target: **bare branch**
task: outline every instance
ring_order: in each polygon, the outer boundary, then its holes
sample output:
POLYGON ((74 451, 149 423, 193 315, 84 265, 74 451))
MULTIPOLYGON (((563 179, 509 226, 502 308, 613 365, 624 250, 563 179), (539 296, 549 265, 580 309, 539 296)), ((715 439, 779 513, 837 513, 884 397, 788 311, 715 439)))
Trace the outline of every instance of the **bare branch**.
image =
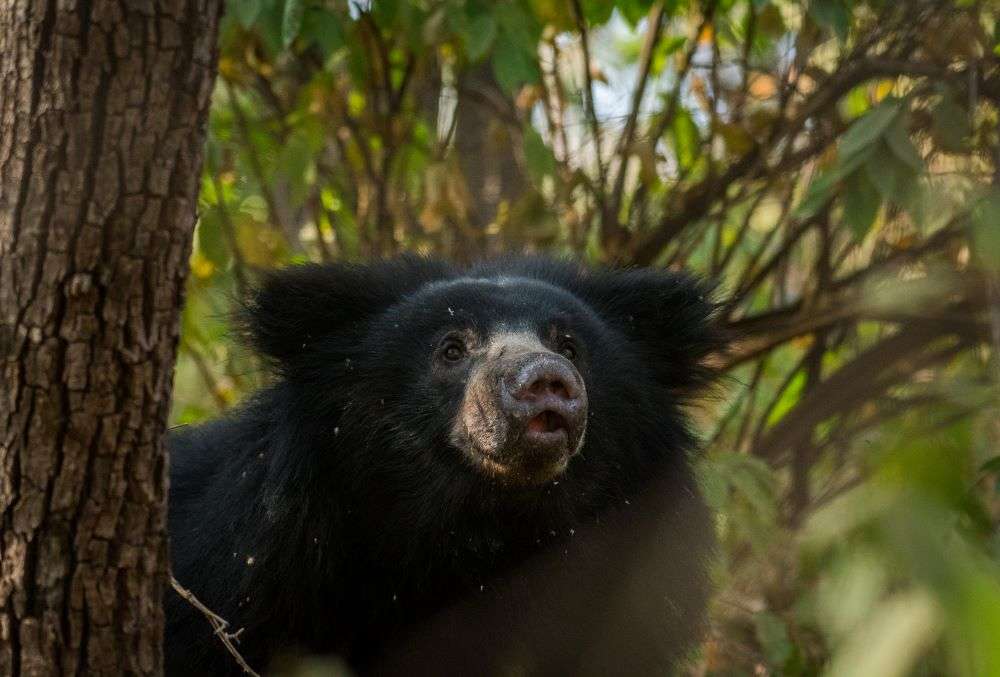
POLYGON ((683 203, 678 210, 669 210, 655 230, 642 237, 635 237, 629 248, 627 258, 639 265, 649 265, 658 258, 663 248, 667 244, 686 227, 704 216, 722 191, 745 174, 757 161, 760 151, 759 146, 754 148, 730 166, 722 176, 707 179, 693 187, 685 194, 683 203))
POLYGON ((803 397, 797 406, 762 436, 756 446, 756 454, 775 462, 807 430, 811 430, 824 420, 838 413, 850 410, 883 392, 889 387, 909 377, 913 372, 930 365, 949 359, 970 345, 969 339, 955 337, 951 326, 947 323, 914 321, 862 353, 850 363, 840 369, 803 397), (945 346, 929 353, 924 350, 939 340, 951 337, 945 346))
POLYGON ((637 120, 645 92, 651 69, 653 54, 662 34, 663 23, 665 14, 662 2, 657 2, 651 9, 648 16, 648 28, 639 59, 639 70, 637 82, 633 95, 629 113, 618 146, 618 166, 608 206, 608 212, 614 222, 606 225, 612 232, 605 232, 606 237, 618 237, 618 214, 622 199, 631 144, 635 134, 637 120))
POLYGON ((229 403, 223 395, 217 379, 216 379, 204 357, 198 349, 187 340, 182 337, 180 345, 183 351, 190 357, 206 386, 210 394, 214 399, 219 410, 223 411, 228 408, 229 403))
POLYGON ((204 605, 191 591, 183 587, 172 574, 169 580, 174 591, 204 615, 212 626, 215 634, 243 671, 252 677, 260 677, 259 673, 253 670, 237 649, 235 644, 242 629, 230 634, 227 630, 229 623, 204 605))
POLYGON ((606 177, 602 155, 600 125, 596 116, 591 68, 592 63, 590 53, 588 31, 580 0, 570 0, 580 38, 583 60, 585 114, 588 121, 595 146, 595 155, 599 179, 598 184, 600 191, 599 198, 603 215, 607 218, 607 207, 604 194, 606 187, 606 177))

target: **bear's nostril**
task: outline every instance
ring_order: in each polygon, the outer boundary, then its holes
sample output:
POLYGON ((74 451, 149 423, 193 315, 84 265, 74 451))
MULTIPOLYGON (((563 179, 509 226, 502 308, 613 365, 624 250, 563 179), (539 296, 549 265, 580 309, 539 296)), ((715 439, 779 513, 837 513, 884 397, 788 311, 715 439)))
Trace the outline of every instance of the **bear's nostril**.
POLYGON ((530 424, 548 433, 558 430, 573 431, 579 430, 582 419, 586 414, 587 401, 584 383, 573 365, 567 360, 557 355, 542 353, 524 356, 500 381, 500 404, 504 414, 521 423, 527 424, 531 419, 547 411, 558 415, 560 421, 550 420, 548 416, 544 416, 530 424))
POLYGON ((524 388, 515 393, 515 398, 521 400, 533 400, 548 395, 553 395, 561 399, 567 400, 572 399, 570 395, 570 391, 565 381, 558 377, 554 377, 549 375, 543 375, 538 377, 524 388))
POLYGON ((549 387, 551 392, 558 397, 562 399, 571 399, 568 386, 565 382, 559 379, 556 379, 549 382, 549 387))

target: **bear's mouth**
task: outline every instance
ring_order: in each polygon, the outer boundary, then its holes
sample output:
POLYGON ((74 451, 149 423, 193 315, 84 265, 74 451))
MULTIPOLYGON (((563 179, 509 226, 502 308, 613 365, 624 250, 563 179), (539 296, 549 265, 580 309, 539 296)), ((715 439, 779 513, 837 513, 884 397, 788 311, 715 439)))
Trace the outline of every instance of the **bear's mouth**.
POLYGON ((460 446, 467 451, 467 458, 490 476, 510 485, 535 486, 543 485, 566 471, 569 461, 577 452, 584 433, 573 420, 554 408, 546 408, 526 419, 507 419, 501 424, 492 417, 483 415, 488 407, 476 406, 463 417, 465 437, 471 444, 460 446))
POLYGON ((564 444, 568 437, 569 425, 564 416, 554 410, 544 410, 528 420, 525 429, 525 437, 528 442, 534 445, 549 446, 555 444, 564 444))

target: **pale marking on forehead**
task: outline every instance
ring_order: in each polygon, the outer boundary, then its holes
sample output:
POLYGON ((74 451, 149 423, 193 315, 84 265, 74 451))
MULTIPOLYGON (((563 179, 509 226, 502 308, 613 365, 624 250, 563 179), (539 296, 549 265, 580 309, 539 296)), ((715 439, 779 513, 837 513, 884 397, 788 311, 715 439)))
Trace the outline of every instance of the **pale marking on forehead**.
POLYGON ((534 332, 527 330, 514 330, 501 326, 492 332, 487 343, 487 351, 492 352, 502 349, 511 350, 537 351, 545 350, 545 346, 534 332))
POLYGON ((473 288, 499 289, 517 294, 533 291, 547 291, 565 299, 571 295, 568 291, 558 285, 537 278, 514 275, 499 275, 486 277, 475 277, 467 276, 451 279, 430 282, 414 292, 415 295, 420 295, 464 287, 473 288))
POLYGON ((504 275, 495 277, 462 277, 451 279, 434 281, 424 286, 424 290, 431 291, 459 286, 470 285, 482 286, 505 287, 517 284, 539 284, 543 285, 546 283, 530 278, 504 275))

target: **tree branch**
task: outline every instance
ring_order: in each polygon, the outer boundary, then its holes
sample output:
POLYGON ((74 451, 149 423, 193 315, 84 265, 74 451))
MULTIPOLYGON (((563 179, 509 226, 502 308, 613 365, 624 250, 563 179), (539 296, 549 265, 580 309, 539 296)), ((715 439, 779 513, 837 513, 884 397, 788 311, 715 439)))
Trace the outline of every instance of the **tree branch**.
POLYGON ((607 206, 605 197, 606 183, 606 176, 602 156, 600 126, 596 116, 594 100, 588 32, 580 0, 570 0, 576 24, 580 37, 583 60, 585 115, 588 122, 595 146, 595 156, 598 173, 598 185, 599 189, 598 198, 601 204, 602 220, 607 218, 607 206))
POLYGON ((621 229, 618 220, 618 214, 621 203, 630 153, 630 147, 635 134, 638 116, 644 96, 651 69, 653 54, 662 34, 663 22, 665 14, 662 2, 657 2, 651 9, 648 16, 648 28, 639 59, 639 73, 628 115, 617 149, 618 165, 608 206, 608 212, 614 222, 605 224, 604 238, 619 238, 621 229))
POLYGON ((244 672, 252 677, 260 677, 259 673, 253 670, 234 645, 243 629, 231 633, 227 632, 228 622, 204 605, 191 591, 183 587, 172 574, 169 580, 174 591, 204 615, 213 628, 214 634, 219 638, 223 645, 244 672))
POLYGON ((243 137, 244 145, 253 173, 266 204, 273 224, 282 233, 288 232, 277 206, 277 202, 271 189, 265 178, 264 168, 253 141, 248 120, 243 109, 236 96, 232 83, 221 77, 232 110, 236 119, 238 129, 243 137))

